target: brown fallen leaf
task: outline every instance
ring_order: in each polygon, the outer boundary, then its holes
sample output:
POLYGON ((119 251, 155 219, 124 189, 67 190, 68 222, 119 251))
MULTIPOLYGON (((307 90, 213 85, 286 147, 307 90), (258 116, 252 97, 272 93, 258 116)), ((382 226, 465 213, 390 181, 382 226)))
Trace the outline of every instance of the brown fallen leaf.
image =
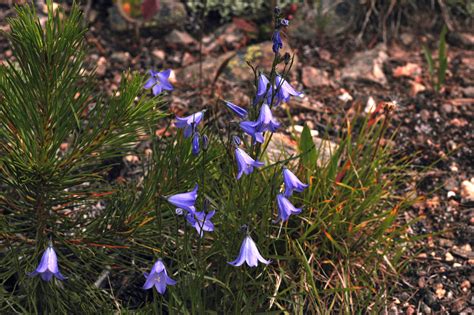
POLYGON ((422 69, 418 64, 412 63, 408 63, 405 65, 396 67, 393 71, 393 76, 396 77, 411 77, 413 78, 421 75, 422 71, 422 69))
POLYGON ((410 96, 414 97, 415 96, 419 93, 422 92, 426 90, 426 87, 422 84, 412 80, 413 81, 410 81, 411 86, 410 91, 410 96))

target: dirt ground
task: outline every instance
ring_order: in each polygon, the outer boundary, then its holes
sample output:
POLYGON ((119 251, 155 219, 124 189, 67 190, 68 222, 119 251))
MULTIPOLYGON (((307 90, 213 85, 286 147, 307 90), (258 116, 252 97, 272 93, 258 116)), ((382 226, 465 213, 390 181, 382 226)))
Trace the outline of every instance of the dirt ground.
MULTIPOLYGON (((347 116, 358 110, 370 112, 378 102, 396 100, 397 106, 392 122, 392 129, 398 131, 393 144, 397 155, 415 154, 412 180, 400 194, 416 194, 420 201, 400 217, 402 221, 420 219, 410 229, 413 236, 428 235, 416 243, 416 253, 406 252, 407 257, 414 256, 401 277, 391 307, 393 314, 474 314, 474 298, 471 287, 474 282, 474 254, 472 247, 474 224, 474 136, 473 132, 474 112, 474 54, 472 47, 456 40, 448 41, 448 67, 446 83, 438 94, 434 92, 430 83, 427 66, 422 49, 422 42, 431 43, 431 48, 436 49, 437 34, 420 34, 408 28, 396 39, 384 44, 377 41, 361 44, 352 35, 335 40, 325 39, 313 44, 290 40, 290 44, 297 57, 291 73, 292 83, 306 94, 303 98, 292 100, 287 106, 296 125, 306 123, 321 134, 335 132, 347 116)), ((251 79, 234 66, 256 50, 261 50, 264 56, 269 48, 258 44, 259 37, 253 35, 256 23, 242 19, 236 19, 203 34, 202 45, 199 41, 200 34, 184 32, 164 32, 154 29, 143 29, 137 37, 133 31, 113 32, 107 20, 108 12, 98 5, 91 8, 93 15, 87 36, 90 47, 89 63, 97 68, 99 91, 109 93, 118 87, 122 71, 129 69, 145 72, 149 69, 172 68, 174 72, 173 82, 175 89, 169 98, 171 111, 178 113, 195 110, 204 105, 216 103, 216 97, 231 97, 231 101, 241 105, 248 104, 251 79)), ((0 63, 11 58, 12 53, 5 38, 0 35, 0 63)), ((12 14, 10 7, 0 5, 0 29, 9 32, 4 18, 12 14)), ((282 120, 287 119, 283 109, 278 112, 282 120)), ((291 27, 287 35, 291 39, 291 27)))

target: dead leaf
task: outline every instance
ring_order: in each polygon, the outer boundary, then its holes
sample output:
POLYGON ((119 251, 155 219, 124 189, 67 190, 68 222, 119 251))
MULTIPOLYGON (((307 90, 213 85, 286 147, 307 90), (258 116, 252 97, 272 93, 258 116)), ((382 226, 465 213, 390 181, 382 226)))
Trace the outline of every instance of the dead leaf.
POLYGON ((421 75, 422 71, 422 69, 418 64, 412 63, 408 63, 405 65, 396 67, 393 71, 393 76, 396 77, 410 77, 414 78, 421 75))
POLYGON ((426 90, 426 87, 422 84, 415 81, 410 81, 411 87, 410 92, 410 96, 415 97, 417 94, 426 90))

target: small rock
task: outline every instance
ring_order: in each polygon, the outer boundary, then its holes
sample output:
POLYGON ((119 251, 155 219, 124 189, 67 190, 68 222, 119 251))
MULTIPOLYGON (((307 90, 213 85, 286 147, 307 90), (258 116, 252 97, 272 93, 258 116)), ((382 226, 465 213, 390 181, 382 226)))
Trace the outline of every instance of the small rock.
POLYGON ((461 245, 461 250, 465 251, 466 252, 472 252, 472 248, 470 244, 466 244, 462 246, 461 245))
POLYGON ((469 280, 465 280, 461 283, 460 287, 463 292, 469 292, 467 291, 471 288, 471 284, 469 280))
POLYGON ((443 238, 439 238, 438 241, 439 246, 443 247, 448 248, 452 247, 454 244, 454 242, 452 240, 443 238))
POLYGON ((459 263, 453 263, 453 267, 455 268, 459 268, 463 266, 459 263))
POLYGON ((155 49, 152 51, 152 55, 159 61, 164 61, 166 56, 165 52, 163 50, 159 49, 155 49))
POLYGON ((118 62, 122 64, 127 64, 130 59, 130 54, 127 52, 113 52, 110 57, 111 59, 112 60, 118 62))
POLYGON ((424 109, 420 111, 420 118, 425 122, 427 122, 430 118, 430 112, 428 110, 424 109))
POLYGON ((96 73, 99 77, 103 77, 105 75, 107 68, 107 60, 105 57, 101 56, 98 60, 97 62, 96 73))
POLYGON ((443 104, 441 107, 442 112, 446 113, 447 114, 451 113, 453 110, 453 109, 452 105, 448 104, 443 104))
MULTIPOLYGON (((294 128, 295 131, 300 134, 304 131, 303 130, 304 127, 300 125, 295 125, 294 128)), ((319 132, 316 130, 311 129, 310 132, 311 136, 316 137, 319 135, 319 132)), ((309 128, 309 123, 308 126, 309 128)))
POLYGON ((403 33, 400 35, 400 39, 403 44, 407 46, 414 42, 414 35, 410 33, 403 33))
POLYGON ((425 277, 420 277, 418 280, 418 287, 420 288, 424 288, 426 285, 426 281, 425 277))
POLYGON ((448 262, 450 262, 454 260, 454 258, 450 252, 447 252, 445 255, 445 260, 448 262))
POLYGON ((128 154, 130 155, 126 155, 124 159, 126 159, 124 160, 131 164, 137 164, 140 160, 138 156, 136 155, 128 154))
POLYGON ((365 108, 364 111, 367 114, 372 114, 376 109, 376 102, 372 96, 370 96, 368 100, 365 108))
POLYGON ((474 199, 474 184, 471 178, 471 181, 465 180, 461 183, 461 196, 465 199, 473 201, 474 199))
POLYGON ((187 52, 185 52, 183 56, 183 60, 182 62, 183 66, 186 66, 192 64, 192 63, 196 62, 196 58, 191 54, 187 52))
MULTIPOLYGON (((268 74, 271 68, 274 54, 272 50, 272 42, 268 41, 248 46, 240 49, 235 53, 232 58, 228 60, 227 64, 222 72, 222 78, 227 81, 235 82, 250 81, 254 80, 254 74, 249 68, 247 62, 250 62, 253 66, 262 70, 268 74)), ((283 41, 283 48, 279 53, 283 55, 287 52, 293 56, 293 52, 289 44, 283 41)), ((290 77, 296 73, 296 67, 292 67, 289 75, 290 77)), ((294 64, 298 63, 297 59, 295 54, 294 64)), ((215 58, 211 59, 215 61, 215 58)), ((216 66, 216 71, 218 70, 216 66)))
POLYGON ((329 78, 329 74, 326 71, 309 66, 305 66, 302 70, 302 81, 305 86, 309 88, 315 88, 325 86, 329 86, 331 83, 329 78))
POLYGON ((185 48, 187 48, 190 46, 197 46, 197 41, 188 33, 183 31, 179 31, 175 29, 165 37, 166 42, 171 45, 178 46, 185 48))
POLYGON ((438 299, 443 299, 446 293, 446 290, 443 288, 443 284, 439 283, 435 285, 435 292, 438 299))
POLYGON ((458 183, 455 178, 451 177, 450 177, 445 180, 444 179, 444 184, 443 186, 445 190, 450 191, 457 191, 458 183))
POLYGON ((347 102, 353 100, 353 98, 345 89, 341 89, 341 93, 343 93, 339 95, 338 98, 339 99, 344 102, 347 102))
POLYGON ((344 81, 348 80, 365 81, 369 81, 383 85, 387 85, 387 79, 383 71, 383 65, 388 59, 387 49, 384 44, 380 44, 371 50, 355 53, 351 60, 341 71, 341 79, 344 81))
POLYGON ((472 98, 474 98, 474 86, 468 86, 470 87, 462 88, 462 93, 463 93, 465 97, 472 98))
POLYGON ((421 302, 421 309, 423 313, 424 314, 428 315, 432 314, 432 309, 427 305, 425 303, 421 302))

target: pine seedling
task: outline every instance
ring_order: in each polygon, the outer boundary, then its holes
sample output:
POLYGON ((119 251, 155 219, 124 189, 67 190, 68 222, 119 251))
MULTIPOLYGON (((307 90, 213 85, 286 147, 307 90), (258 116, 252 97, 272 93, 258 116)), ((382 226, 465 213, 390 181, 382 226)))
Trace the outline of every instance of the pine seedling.
POLYGON ((118 91, 109 100, 96 94, 96 80, 86 69, 85 30, 78 7, 74 5, 68 17, 64 18, 52 8, 52 2, 48 0, 48 19, 42 27, 33 6, 18 7, 17 16, 9 20, 11 32, 7 34, 14 57, 0 67, 0 208, 2 212, 0 249, 0 313, 95 313, 111 309, 110 296, 92 285, 100 272, 100 258, 92 251, 74 242, 87 232, 87 227, 97 214, 92 212, 97 196, 114 189, 104 181, 111 160, 116 160, 129 151, 136 143, 138 134, 147 131, 162 114, 157 108, 160 99, 139 97, 143 92, 144 78, 135 74, 123 74, 118 91), (27 276, 37 267, 40 273, 47 281, 49 272, 55 274, 57 265, 67 280, 60 281, 54 277, 49 282, 27 276), (56 265, 43 272, 45 262, 38 263, 44 251, 46 258, 57 257, 56 265))

